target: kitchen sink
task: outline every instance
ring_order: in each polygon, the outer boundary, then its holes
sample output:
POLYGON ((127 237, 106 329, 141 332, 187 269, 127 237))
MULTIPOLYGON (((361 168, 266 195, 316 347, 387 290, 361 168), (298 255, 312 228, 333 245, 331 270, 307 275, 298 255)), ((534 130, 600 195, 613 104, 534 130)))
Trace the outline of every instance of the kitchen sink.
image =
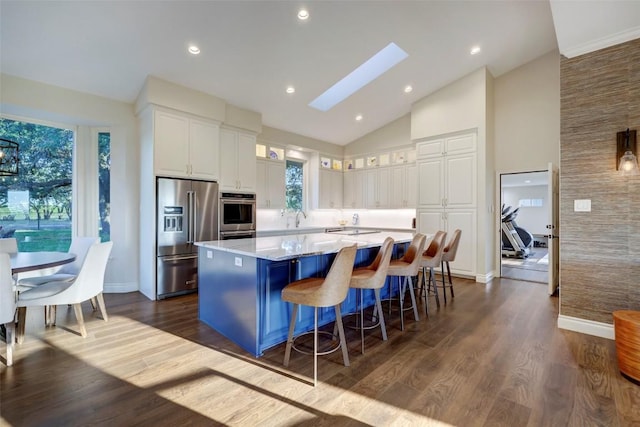
POLYGON ((345 235, 351 236, 365 234, 370 234, 379 233, 382 231, 378 230, 360 230, 340 229, 334 230, 328 229, 324 232, 332 234, 345 235))

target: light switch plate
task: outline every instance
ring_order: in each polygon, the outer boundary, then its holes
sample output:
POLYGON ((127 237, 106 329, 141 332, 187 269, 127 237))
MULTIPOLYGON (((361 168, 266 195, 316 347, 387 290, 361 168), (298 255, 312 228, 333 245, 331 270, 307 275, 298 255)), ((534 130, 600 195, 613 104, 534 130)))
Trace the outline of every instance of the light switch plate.
POLYGON ((240 257, 235 257, 235 266, 243 267, 242 266, 242 258, 240 257))
POLYGON ((212 259, 213 257, 213 251, 209 251, 208 249, 207 253, 207 257, 208 259, 212 259))
POLYGON ((589 199, 577 199, 575 200, 574 201, 574 212, 590 212, 591 210, 591 200, 589 199))

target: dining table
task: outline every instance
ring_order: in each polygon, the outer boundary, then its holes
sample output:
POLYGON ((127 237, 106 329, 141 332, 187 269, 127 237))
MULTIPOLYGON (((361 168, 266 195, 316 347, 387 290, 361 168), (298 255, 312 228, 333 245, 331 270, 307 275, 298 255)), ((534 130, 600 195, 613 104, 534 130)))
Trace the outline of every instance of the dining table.
POLYGON ((39 251, 35 252, 19 252, 10 254, 10 259, 11 271, 13 275, 20 273, 59 266, 75 261, 76 255, 72 253, 51 251, 39 251))

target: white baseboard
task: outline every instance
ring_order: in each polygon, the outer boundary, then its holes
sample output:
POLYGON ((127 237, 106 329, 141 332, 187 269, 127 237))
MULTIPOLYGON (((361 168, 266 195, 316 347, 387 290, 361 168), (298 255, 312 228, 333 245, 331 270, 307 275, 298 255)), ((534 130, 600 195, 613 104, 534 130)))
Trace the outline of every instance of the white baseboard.
POLYGON ((597 322, 563 315, 559 315, 557 324, 559 328, 564 329, 613 340, 615 338, 613 325, 600 322, 597 322))
POLYGON ((123 293, 134 292, 139 290, 138 284, 136 282, 132 282, 116 283, 113 282, 109 283, 104 283, 104 293, 123 293))
POLYGON ((475 278, 476 282, 483 283, 487 283, 491 281, 495 276, 494 273, 496 272, 492 271, 484 275, 477 274, 475 278))

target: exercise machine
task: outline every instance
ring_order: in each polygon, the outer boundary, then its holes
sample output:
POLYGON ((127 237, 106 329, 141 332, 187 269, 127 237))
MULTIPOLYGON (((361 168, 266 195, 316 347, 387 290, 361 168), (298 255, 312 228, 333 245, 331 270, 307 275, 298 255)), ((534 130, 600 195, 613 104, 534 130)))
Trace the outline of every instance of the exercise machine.
POLYGON ((502 256, 507 257, 526 258, 530 255, 534 240, 532 234, 525 229, 518 226, 515 220, 518 214, 519 208, 513 209, 509 206, 503 205, 501 213, 502 243, 502 256))

